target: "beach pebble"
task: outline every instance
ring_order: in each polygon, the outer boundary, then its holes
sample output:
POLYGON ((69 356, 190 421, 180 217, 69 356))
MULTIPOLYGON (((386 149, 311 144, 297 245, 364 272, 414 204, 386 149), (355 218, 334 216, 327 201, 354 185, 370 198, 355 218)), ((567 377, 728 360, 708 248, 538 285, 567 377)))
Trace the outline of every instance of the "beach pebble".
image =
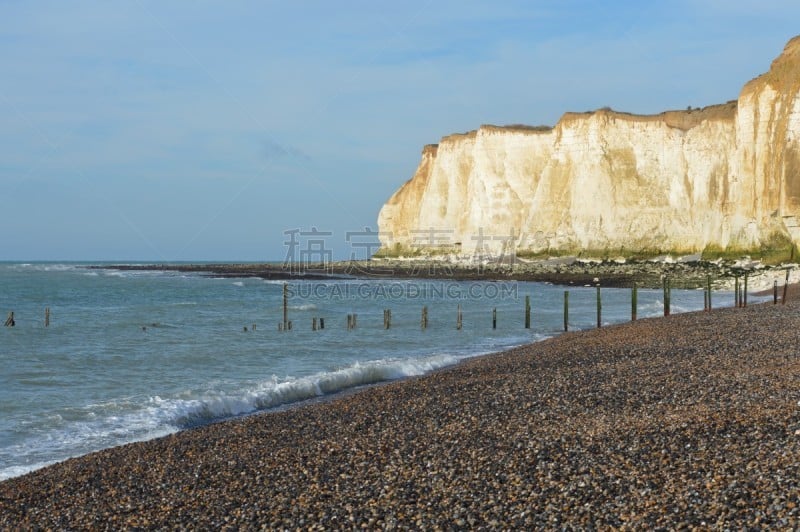
POLYGON ((800 411, 797 400, 800 377, 800 295, 784 305, 763 305, 676 315, 566 335, 496 355, 472 359, 448 369, 292 409, 244 417, 71 459, 0 483, 0 529, 310 529, 578 529, 800 528, 800 437, 800 411))

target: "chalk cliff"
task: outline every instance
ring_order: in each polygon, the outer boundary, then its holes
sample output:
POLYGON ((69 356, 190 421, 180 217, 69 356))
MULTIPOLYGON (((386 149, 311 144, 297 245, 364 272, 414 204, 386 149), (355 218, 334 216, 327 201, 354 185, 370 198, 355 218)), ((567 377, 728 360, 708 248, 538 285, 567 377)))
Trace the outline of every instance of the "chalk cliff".
POLYGON ((516 126, 481 126, 478 130, 444 137, 438 145, 425 146, 417 172, 383 205, 378 220, 384 255, 405 255, 422 251, 451 252, 464 256, 479 254, 497 255, 514 250, 519 254, 609 256, 669 253, 752 254, 789 253, 800 239, 800 36, 791 40, 767 73, 747 83, 735 101, 699 109, 640 116, 603 109, 594 112, 565 114, 553 128, 516 126))

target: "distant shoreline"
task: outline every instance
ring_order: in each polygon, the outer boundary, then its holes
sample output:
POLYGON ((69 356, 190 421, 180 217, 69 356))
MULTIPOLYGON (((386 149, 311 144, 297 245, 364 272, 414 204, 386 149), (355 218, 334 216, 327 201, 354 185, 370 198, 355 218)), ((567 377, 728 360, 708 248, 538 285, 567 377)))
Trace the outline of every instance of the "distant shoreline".
POLYGON ((674 288, 702 288, 710 278, 713 283, 726 285, 735 276, 763 274, 781 276, 786 269, 797 265, 765 266, 755 262, 659 261, 634 261, 622 262, 561 258, 535 261, 519 261, 512 264, 499 262, 477 265, 441 260, 412 260, 378 259, 367 261, 340 261, 323 264, 309 264, 302 267, 271 263, 213 263, 109 264, 86 266, 91 269, 111 269, 125 271, 172 271, 210 275, 229 278, 254 277, 269 280, 299 281, 304 280, 365 279, 443 279, 463 281, 481 281, 504 280, 543 282, 566 286, 599 285, 606 287, 630 287, 635 283, 638 287, 654 288, 661 287, 664 277, 669 277, 674 288))

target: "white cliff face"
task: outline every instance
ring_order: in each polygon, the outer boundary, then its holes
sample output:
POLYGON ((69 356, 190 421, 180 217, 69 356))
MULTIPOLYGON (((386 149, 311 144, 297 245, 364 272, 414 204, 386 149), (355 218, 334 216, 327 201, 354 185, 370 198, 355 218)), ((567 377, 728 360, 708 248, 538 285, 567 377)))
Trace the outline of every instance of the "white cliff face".
POLYGON ((681 253, 736 251, 750 252, 800 244, 800 38, 794 38, 766 74, 746 84, 738 101, 699 110, 666 112, 655 116, 638 116, 606 110, 583 114, 567 113, 553 129, 483 126, 476 131, 443 138, 439 145, 426 147, 417 173, 390 198, 378 215, 382 242, 386 253, 402 253, 416 249, 443 249, 469 256, 486 253, 497 255, 513 248, 518 252, 606 254, 681 253))

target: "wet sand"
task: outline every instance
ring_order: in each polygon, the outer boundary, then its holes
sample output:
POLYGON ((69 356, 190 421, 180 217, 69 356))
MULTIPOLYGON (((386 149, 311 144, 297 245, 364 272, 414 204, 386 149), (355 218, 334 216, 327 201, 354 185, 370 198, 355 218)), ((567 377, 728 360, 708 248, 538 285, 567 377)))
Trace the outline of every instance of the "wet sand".
POLYGON ((571 526, 585 528, 767 527, 798 528, 800 522, 800 296, 794 287, 786 306, 771 304, 678 315, 576 333, 467 362, 423 377, 378 386, 316 404, 228 421, 73 459, 0 483, 0 528, 115 529, 136 527, 225 529, 278 528, 530 529, 571 526))

